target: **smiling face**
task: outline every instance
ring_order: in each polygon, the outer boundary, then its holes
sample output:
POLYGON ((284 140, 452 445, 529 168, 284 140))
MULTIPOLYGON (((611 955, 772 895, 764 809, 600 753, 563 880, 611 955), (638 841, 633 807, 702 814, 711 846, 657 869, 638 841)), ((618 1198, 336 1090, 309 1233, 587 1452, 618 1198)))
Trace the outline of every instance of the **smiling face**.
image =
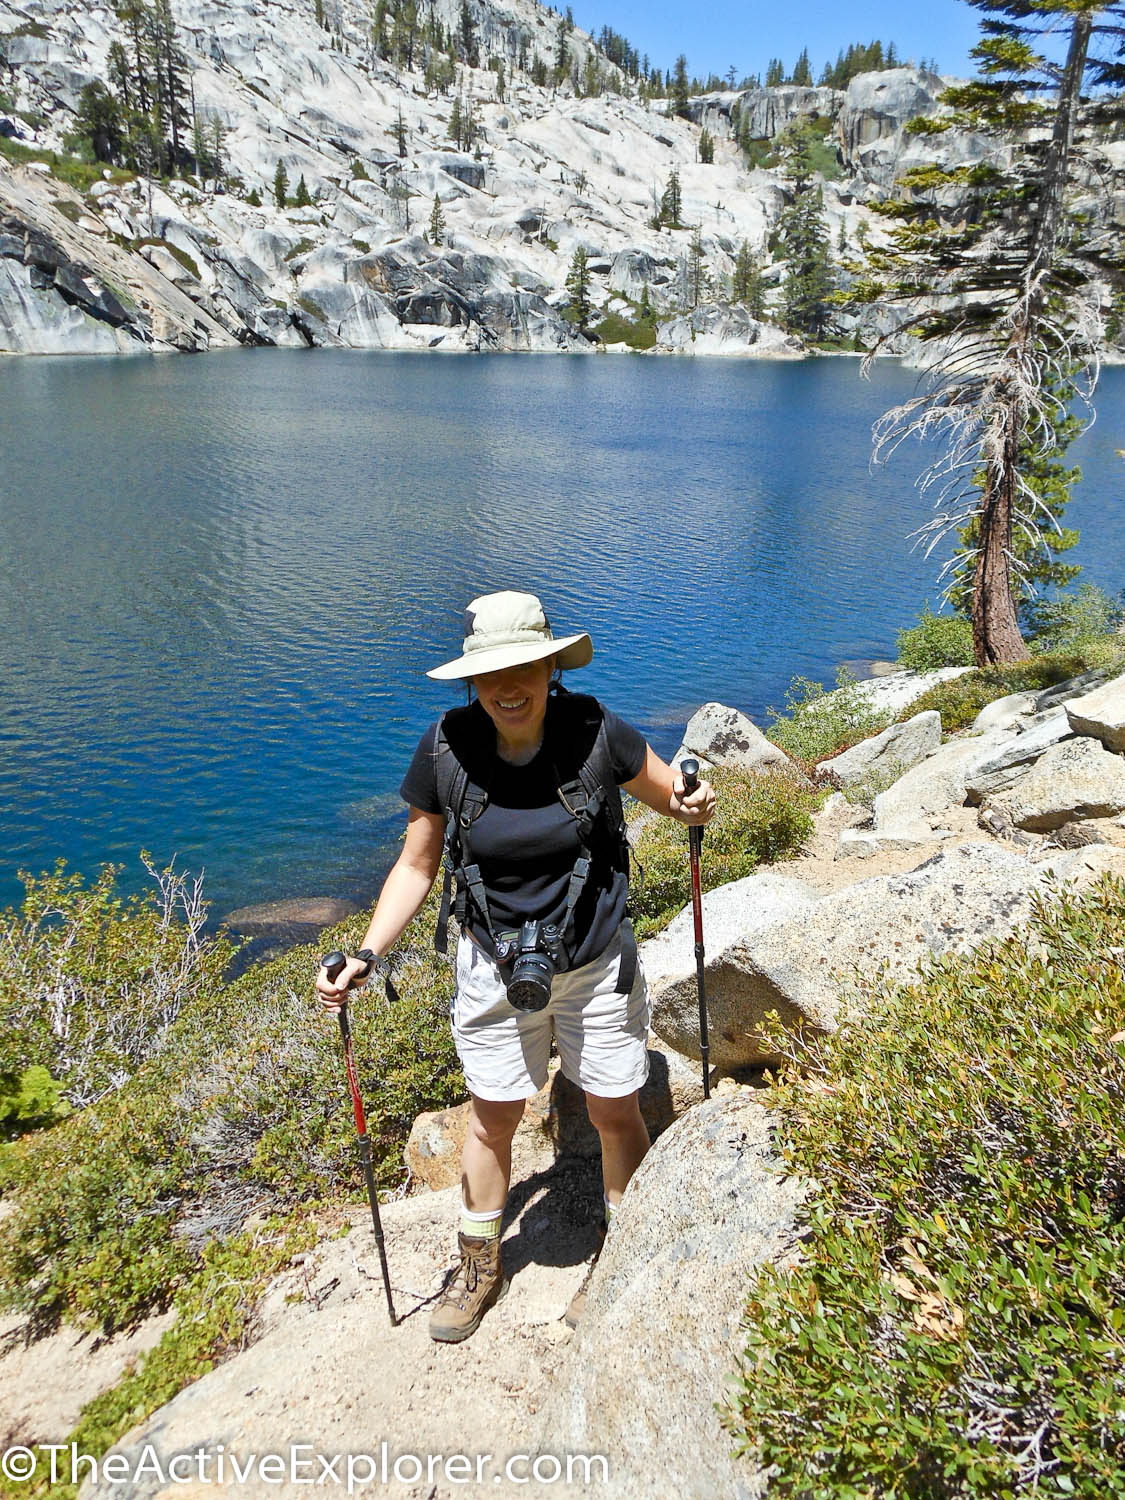
POLYGON ((545 720, 549 684, 556 657, 551 656, 531 662, 476 676, 471 679, 479 701, 496 728, 499 748, 520 753, 537 745, 542 737, 545 720))

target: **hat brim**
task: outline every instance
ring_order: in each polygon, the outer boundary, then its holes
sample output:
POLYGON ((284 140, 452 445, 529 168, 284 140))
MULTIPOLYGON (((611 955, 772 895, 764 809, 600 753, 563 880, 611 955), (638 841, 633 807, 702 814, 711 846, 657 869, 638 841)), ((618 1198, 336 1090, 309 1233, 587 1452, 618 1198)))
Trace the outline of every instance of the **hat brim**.
POLYGON ((427 676, 436 680, 465 679, 513 666, 521 665, 553 655, 557 655, 559 668, 572 670, 585 666, 592 660, 593 648, 590 636, 584 633, 547 641, 508 645, 470 652, 427 672, 427 676))

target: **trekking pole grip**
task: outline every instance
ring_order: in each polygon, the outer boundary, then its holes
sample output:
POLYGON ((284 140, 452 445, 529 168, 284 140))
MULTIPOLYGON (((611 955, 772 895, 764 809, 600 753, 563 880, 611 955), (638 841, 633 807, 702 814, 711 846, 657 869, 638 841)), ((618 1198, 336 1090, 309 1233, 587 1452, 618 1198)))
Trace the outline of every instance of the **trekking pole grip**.
POLYGON ((699 761, 693 757, 687 757, 680 762, 680 769, 683 776, 685 792, 689 794, 698 788, 699 781, 699 761))

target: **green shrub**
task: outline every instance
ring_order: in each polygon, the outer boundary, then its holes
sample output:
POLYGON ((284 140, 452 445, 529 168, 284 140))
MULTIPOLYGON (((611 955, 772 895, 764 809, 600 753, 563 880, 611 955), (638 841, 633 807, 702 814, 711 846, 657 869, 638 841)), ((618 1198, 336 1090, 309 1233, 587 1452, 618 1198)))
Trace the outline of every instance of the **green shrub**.
MULTIPOLYGON (((29 1314, 38 1328, 53 1327, 65 1314, 112 1331, 169 1302, 194 1275, 205 1245, 238 1234, 250 1215, 287 1211, 298 1201, 362 1198, 364 1192, 336 1021, 315 1003, 313 982, 318 954, 334 946, 357 949, 368 919, 361 915, 324 935, 317 947, 300 947, 220 988, 199 990, 183 1008, 157 1053, 116 1094, 0 1152, 0 1190, 16 1207, 0 1224, 0 1277, 4 1304, 29 1314)), ((373 986, 351 1005, 357 1070, 367 1110, 376 1180, 388 1187, 402 1181, 402 1145, 415 1115, 464 1098, 464 1086, 447 1023, 452 976, 431 948, 436 901, 433 897, 396 951, 401 1004, 390 1008, 373 986)))
POLYGON ((948 733, 969 726, 983 707, 999 698, 1018 692, 1039 691, 1079 675, 1094 663, 1081 654, 1052 656, 1030 657, 1021 662, 1002 667, 981 668, 930 687, 909 705, 910 715, 935 708, 941 715, 943 730, 948 733))
POLYGON ((144 1060, 159 1049, 168 1030, 184 1006, 217 987, 234 948, 225 938, 204 938, 205 909, 200 888, 170 868, 158 872, 147 855, 141 855, 156 889, 125 901, 116 894, 118 868, 107 866, 90 886, 59 862, 53 872, 37 877, 21 872, 26 894, 18 911, 0 912, 0 1075, 20 1076, 35 1065, 47 1069, 69 1104, 78 1109, 120 1088, 144 1060))
MULTIPOLYGON (((1074 593, 1063 594, 1052 600, 1037 599, 1024 607, 1031 638, 1031 650, 1036 653, 1080 650, 1102 639, 1116 630, 1125 618, 1125 593, 1114 599, 1098 586, 1090 583, 1080 583, 1074 593)), ((1125 651, 1125 636, 1120 644, 1125 651)))
POLYGON ((897 664, 907 669, 917 671, 928 671, 950 666, 975 665, 971 620, 955 614, 934 614, 926 602, 915 627, 899 631, 896 638, 897 664))
POLYGON ((837 689, 829 694, 821 684, 799 675, 794 678, 786 692, 787 717, 771 707, 767 710, 773 721, 766 733, 767 738, 782 748, 807 772, 820 760, 840 752, 881 731, 892 720, 892 716, 874 709, 857 689, 857 679, 842 665, 837 672, 837 689))
POLYGON ((796 1268, 765 1267, 754 1277, 746 1315, 746 1353, 723 1419, 740 1447, 775 1468, 770 1494, 809 1500, 964 1500, 968 1497, 1065 1497, 1096 1500, 1119 1494, 1125 1458, 1125 963, 1125 881, 1104 875, 1090 891, 1034 898, 1030 929, 970 954, 929 960, 917 984, 894 988, 878 977, 859 982, 869 1014, 803 1050, 773 1088, 785 1169, 814 1183, 796 1268))
POLYGON ((624 343, 635 349, 648 349, 654 346, 656 339, 655 328, 652 323, 645 321, 634 321, 618 314, 607 312, 602 319, 593 329, 594 336, 603 343, 624 343))
POLYGON ((33 1065, 20 1072, 13 1069, 0 1073, 0 1141, 52 1124, 69 1113, 69 1105, 61 1096, 61 1086, 42 1065, 33 1065))
MULTIPOLYGON (((717 793, 716 813, 706 830, 701 867, 702 884, 706 891, 752 873, 761 864, 793 856, 812 831, 811 814, 825 794, 804 789, 796 778, 783 772, 748 774, 716 767, 706 773, 717 793)), ((634 878, 631 902, 637 934, 642 938, 662 929, 691 898, 687 829, 680 823, 632 807, 629 814, 635 856, 644 878, 634 878)))

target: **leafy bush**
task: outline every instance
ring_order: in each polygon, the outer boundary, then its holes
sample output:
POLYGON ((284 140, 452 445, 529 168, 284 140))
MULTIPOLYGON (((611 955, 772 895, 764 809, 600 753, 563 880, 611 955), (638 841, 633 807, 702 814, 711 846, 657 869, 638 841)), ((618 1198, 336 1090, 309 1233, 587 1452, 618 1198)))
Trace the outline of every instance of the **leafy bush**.
POLYGON ((1092 583, 1080 583, 1075 593, 1061 595, 1053 600, 1035 599, 1024 608, 1032 636, 1031 648, 1034 653, 1080 650, 1117 630, 1125 618, 1125 592, 1115 600, 1102 589, 1092 583))
POLYGON ((917 671, 928 671, 950 666, 975 665, 971 620, 955 614, 934 614, 926 603, 916 626, 898 632, 896 639, 897 663, 904 668, 917 671))
MULTIPOLYGON (((752 873, 759 865, 794 855, 812 830, 811 814, 825 794, 806 789, 784 771, 753 775, 716 767, 706 773, 717 794, 716 813, 706 830, 701 869, 703 889, 709 890, 752 873)), ((681 824, 633 807, 629 814, 633 849, 644 876, 633 881, 631 904, 638 937, 645 937, 663 928, 691 899, 687 829, 681 824)))
POLYGON ((21 1072, 14 1070, 0 1072, 0 1140, 9 1139, 31 1129, 40 1128, 54 1123, 69 1113, 69 1106, 61 1096, 61 1086, 42 1065, 34 1065, 21 1072))
POLYGON ((603 343, 624 343, 635 349, 648 349, 654 346, 656 337, 654 324, 647 321, 634 321, 626 318, 617 313, 607 312, 602 319, 593 329, 594 336, 603 343))
POLYGON ((754 1279, 746 1315, 747 1347, 725 1420, 740 1448, 777 1467, 770 1494, 807 1500, 960 1500, 968 1496, 1105 1498, 1120 1493, 1125 1439, 1125 882, 1107 875, 1081 897, 1070 890, 1035 900, 1030 929, 966 955, 931 959, 913 987, 861 980, 869 1015, 810 1045, 774 1085, 785 1167, 814 1183, 799 1267, 764 1267, 754 1279))
POLYGON ((58 1083, 67 1102, 77 1109, 120 1088, 146 1058, 158 1050, 169 1027, 186 1004, 216 988, 234 948, 225 938, 204 939, 205 910, 199 881, 193 884, 170 868, 158 873, 147 855, 141 856, 157 889, 123 902, 115 892, 119 868, 105 866, 95 883, 86 887, 81 874, 67 874, 61 860, 52 873, 35 878, 21 871, 26 894, 19 910, 0 913, 0 1075, 20 1077, 34 1066, 44 1067, 58 1083))
POLYGON ((767 738, 782 748, 807 772, 820 760, 840 752, 881 731, 892 721, 892 716, 874 709, 857 689, 857 679, 842 665, 837 672, 837 689, 828 694, 821 684, 799 675, 794 678, 786 692, 787 717, 771 707, 767 710, 774 721, 766 732, 767 738))
MULTIPOLYGON (((236 1236, 251 1216, 286 1211, 298 1202, 364 1194, 336 1022, 314 1001, 313 980, 318 954, 333 946, 358 948, 367 920, 360 915, 322 937, 323 948, 300 947, 220 988, 200 990, 184 1006, 157 1053, 114 1095, 0 1152, 0 1189, 16 1206, 0 1226, 0 1277, 5 1305, 27 1312, 40 1329, 68 1314, 111 1331, 169 1303, 193 1277, 208 1243, 236 1236)), ((409 931, 396 960, 401 1003, 391 1008, 369 988, 351 1006, 358 1076, 367 1107, 376 1178, 385 1187, 402 1180, 402 1142, 415 1115, 465 1096, 447 1021, 451 976, 432 950, 433 899, 409 931)))

